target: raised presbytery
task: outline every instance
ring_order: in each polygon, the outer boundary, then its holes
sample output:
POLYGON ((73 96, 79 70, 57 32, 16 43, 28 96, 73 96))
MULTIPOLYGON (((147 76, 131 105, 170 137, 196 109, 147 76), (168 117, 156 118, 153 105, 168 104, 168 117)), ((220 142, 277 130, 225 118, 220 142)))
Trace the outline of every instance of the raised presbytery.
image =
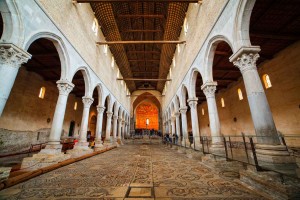
POLYGON ((292 0, 110 0, 0 0, 0 199, 118 199, 181 200, 222 199, 277 199, 300 199, 300 1, 292 0))

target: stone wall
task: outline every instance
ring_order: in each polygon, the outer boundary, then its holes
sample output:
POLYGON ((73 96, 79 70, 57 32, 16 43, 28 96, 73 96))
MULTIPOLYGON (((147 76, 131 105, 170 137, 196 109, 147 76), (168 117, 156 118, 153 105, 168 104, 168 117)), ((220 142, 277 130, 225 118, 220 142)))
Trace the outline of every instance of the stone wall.
POLYGON ((84 59, 105 85, 121 104, 129 111, 130 103, 126 94, 125 85, 120 83, 122 81, 116 81, 118 70, 117 64, 113 67, 111 67, 112 54, 110 53, 109 48, 107 54, 105 54, 103 46, 97 46, 95 42, 102 41, 106 41, 101 31, 100 27, 97 35, 92 31, 92 27, 94 16, 91 6, 87 3, 75 4, 68 0, 35 0, 40 3, 42 7, 60 30, 84 59))
MULTIPOLYGON (((267 89, 264 87, 277 129, 279 131, 285 135, 299 135, 300 131, 300 114, 299 110, 300 94, 300 61, 299 57, 300 49, 300 42, 297 42, 275 55, 273 59, 265 62, 260 65, 258 70, 261 78, 264 74, 268 74, 272 83, 272 87, 267 89)), ((255 134, 246 93, 243 81, 241 76, 240 80, 230 86, 226 89, 219 92, 216 97, 221 126, 221 133, 225 135, 236 135, 240 136, 242 132, 249 134, 255 134), (237 92, 238 87, 242 89, 244 100, 239 100, 237 92), (221 108, 221 98, 223 97, 225 101, 225 107, 221 108), (234 122, 234 118, 237 118, 236 122, 234 122)), ((202 135, 210 135, 209 121, 208 116, 207 103, 205 102, 198 106, 198 112, 200 127, 200 131, 202 135), (205 111, 204 117, 201 113, 203 107, 205 111)), ((286 138, 289 145, 300 145, 300 137, 298 138, 286 138)))
POLYGON ((185 40, 187 44, 180 45, 180 52, 178 52, 178 46, 174 55, 175 61, 175 66, 173 65, 170 67, 172 72, 172 76, 168 75, 172 80, 171 82, 167 82, 167 90, 166 95, 163 100, 163 106, 167 106, 171 100, 174 96, 188 71, 210 32, 226 4, 229 0, 221 0, 215 1, 207 0, 203 0, 201 4, 190 3, 187 14, 188 30, 186 34, 182 30, 179 40, 185 40))
POLYGON ((16 153, 27 150, 30 148, 31 144, 38 144, 47 142, 50 134, 50 129, 42 129, 35 131, 13 131, 5 129, 0 129, 0 153, 1 155, 6 154, 11 154, 16 153))

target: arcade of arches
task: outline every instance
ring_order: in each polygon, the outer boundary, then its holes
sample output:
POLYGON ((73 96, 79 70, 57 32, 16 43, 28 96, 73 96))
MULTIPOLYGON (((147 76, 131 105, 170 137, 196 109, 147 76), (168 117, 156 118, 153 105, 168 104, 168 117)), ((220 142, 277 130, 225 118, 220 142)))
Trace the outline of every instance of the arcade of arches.
POLYGON ((108 0, 0 0, 0 199, 26 199, 55 198, 117 199, 300 199, 300 102, 300 2, 296 0, 201 0, 150 0, 144 1, 108 0))

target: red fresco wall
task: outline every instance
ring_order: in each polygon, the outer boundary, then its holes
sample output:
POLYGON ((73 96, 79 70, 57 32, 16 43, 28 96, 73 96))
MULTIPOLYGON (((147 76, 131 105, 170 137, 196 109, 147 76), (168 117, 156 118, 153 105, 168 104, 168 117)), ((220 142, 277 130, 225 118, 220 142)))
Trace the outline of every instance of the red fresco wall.
POLYGON ((153 104, 148 102, 144 102, 139 105, 136 110, 136 128, 139 129, 151 129, 158 130, 159 126, 158 117, 158 111, 157 107, 153 104), (149 124, 146 128, 146 119, 149 119, 149 124))

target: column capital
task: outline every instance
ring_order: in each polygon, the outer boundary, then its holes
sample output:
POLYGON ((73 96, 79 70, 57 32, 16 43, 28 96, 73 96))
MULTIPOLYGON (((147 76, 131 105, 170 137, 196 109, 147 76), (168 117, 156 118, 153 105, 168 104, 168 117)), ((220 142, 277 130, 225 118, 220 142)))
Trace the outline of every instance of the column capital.
POLYGON ((120 124, 122 122, 122 118, 118 117, 117 119, 120 124))
POLYGON ((70 92, 71 92, 74 87, 74 84, 66 80, 59 80, 55 83, 57 83, 58 91, 59 89, 59 94, 62 95, 68 96, 70 92))
POLYGON ((242 47, 234 54, 229 58, 230 62, 233 62, 234 65, 240 69, 241 73, 243 73, 249 70, 255 70, 257 69, 256 64, 257 59, 259 58, 259 54, 257 53, 261 50, 259 46, 253 46, 249 47, 242 47))
POLYGON ((124 126, 126 124, 125 121, 126 120, 121 120, 121 122, 124 126))
POLYGON ((201 87, 201 90, 202 88, 204 95, 205 93, 206 98, 213 98, 215 97, 215 93, 217 84, 217 82, 208 82, 204 83, 201 87))
POLYGON ((9 65, 16 68, 20 67, 20 65, 27 62, 32 56, 31 54, 11 43, 4 43, 0 44, 0 64, 4 64, 9 65))
POLYGON ((187 100, 189 105, 191 108, 195 108, 196 110, 198 102, 198 98, 191 98, 187 100))
POLYGON ((84 105, 84 107, 90 107, 92 104, 94 100, 93 98, 84 96, 83 98, 82 96, 82 101, 84 105))
POLYGON ((103 106, 99 106, 98 104, 97 108, 97 112, 101 114, 103 114, 105 110, 105 107, 103 106))
POLYGON ((113 119, 116 120, 118 119, 118 116, 117 115, 113 115, 113 119))
POLYGON ((114 112, 107 111, 106 114, 107 112, 107 117, 110 118, 112 117, 113 113, 114 112))
POLYGON ((181 107, 179 110, 181 114, 186 114, 186 113, 188 109, 186 106, 185 107, 181 107))
POLYGON ((172 122, 175 122, 176 118, 175 116, 172 116, 171 119, 172 122))
POLYGON ((180 112, 175 112, 174 116, 175 114, 175 117, 179 117, 180 116, 180 112))

